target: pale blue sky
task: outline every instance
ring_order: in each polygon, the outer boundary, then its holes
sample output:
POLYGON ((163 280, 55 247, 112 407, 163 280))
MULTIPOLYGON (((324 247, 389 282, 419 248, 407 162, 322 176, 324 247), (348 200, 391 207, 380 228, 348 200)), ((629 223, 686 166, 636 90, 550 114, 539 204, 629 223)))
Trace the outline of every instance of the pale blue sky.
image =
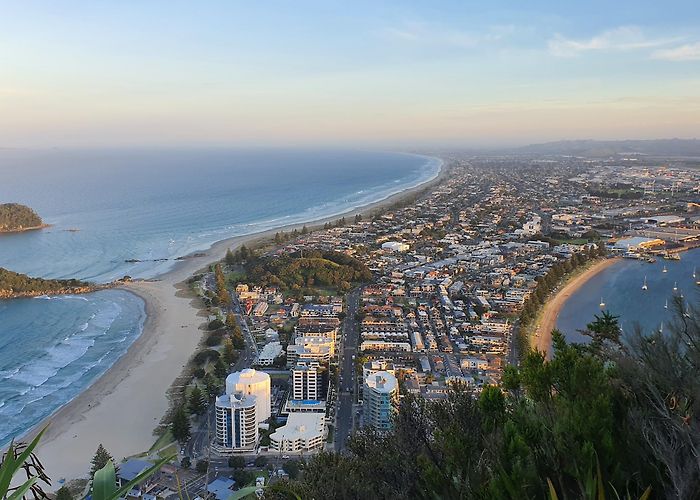
POLYGON ((700 11, 695 2, 567 1, 440 2, 288 1, 0 1, 0 146, 207 145, 343 145, 401 147, 513 144, 568 138, 700 137, 700 11))

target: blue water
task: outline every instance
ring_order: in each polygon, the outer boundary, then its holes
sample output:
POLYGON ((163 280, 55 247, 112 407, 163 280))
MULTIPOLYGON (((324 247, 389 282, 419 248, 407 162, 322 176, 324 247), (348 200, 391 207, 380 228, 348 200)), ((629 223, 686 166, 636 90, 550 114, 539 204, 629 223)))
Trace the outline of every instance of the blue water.
POLYGON ((578 332, 594 319, 594 314, 600 314, 601 310, 600 306, 601 298, 605 304, 605 309, 620 317, 620 324, 623 332, 632 331, 637 325, 647 332, 659 329, 663 323, 668 326, 673 317, 673 297, 681 294, 688 303, 697 304, 700 287, 695 284, 693 273, 697 269, 697 279, 700 280, 700 250, 693 250, 681 254, 682 261, 667 261, 659 259, 653 264, 635 260, 624 260, 614 264, 589 280, 568 299, 560 312, 557 322, 557 328, 564 332, 569 340, 577 342, 586 341, 588 338, 578 332), (648 288, 645 292, 642 287, 646 275, 648 288), (662 273, 665 265, 667 272, 662 273), (668 309, 664 308, 668 300, 668 309), (677 285, 677 291, 672 290, 677 285))
MULTIPOLYGON (((0 150, 0 202, 19 202, 33 207, 52 227, 45 230, 0 236, 0 267, 47 278, 79 278, 103 283, 125 275, 149 279, 170 270, 175 258, 207 249, 215 242, 230 237, 337 214, 379 200, 438 175, 440 160, 416 155, 373 152, 278 150, 272 151, 235 150, 129 151, 40 151, 0 150), (130 258, 147 262, 127 263, 130 258)), ((78 297, 0 301, 0 444, 20 434, 77 395, 117 360, 140 333, 144 319, 143 300, 127 292, 111 290, 78 297)))

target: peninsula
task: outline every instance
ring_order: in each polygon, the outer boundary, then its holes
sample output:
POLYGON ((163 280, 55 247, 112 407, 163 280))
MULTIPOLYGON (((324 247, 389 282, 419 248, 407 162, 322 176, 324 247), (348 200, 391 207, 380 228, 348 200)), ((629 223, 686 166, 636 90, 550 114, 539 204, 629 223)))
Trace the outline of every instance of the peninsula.
POLYGON ((0 299, 6 299, 26 297, 33 297, 43 295, 51 295, 80 294, 95 291, 99 286, 73 279, 63 280, 57 280, 34 278, 2 268, 0 268, 0 299))
POLYGON ((49 226, 43 222, 41 218, 34 210, 27 206, 15 203, 0 204, 0 233, 20 232, 45 228, 49 226))

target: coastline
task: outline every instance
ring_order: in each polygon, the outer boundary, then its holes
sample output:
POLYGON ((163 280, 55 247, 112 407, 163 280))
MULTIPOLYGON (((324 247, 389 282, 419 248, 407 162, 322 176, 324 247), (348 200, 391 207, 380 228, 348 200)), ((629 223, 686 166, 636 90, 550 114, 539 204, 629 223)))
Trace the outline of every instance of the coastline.
POLYGON ((608 258, 598 262, 587 268, 580 273, 573 276, 557 291, 557 293, 546 302, 538 318, 538 325, 535 330, 534 335, 530 337, 530 345, 537 350, 545 353, 546 359, 550 359, 552 354, 552 332, 556 327, 558 316, 566 301, 587 282, 592 278, 614 264, 620 261, 620 257, 608 258))
POLYGON ((273 237, 276 232, 300 229, 305 225, 313 230, 341 217, 368 216, 410 198, 440 183, 448 173, 449 166, 446 160, 440 159, 441 165, 437 175, 413 187, 405 189, 375 202, 316 220, 291 224, 256 233, 228 238, 215 243, 205 252, 195 252, 181 259, 168 271, 152 280, 128 283, 118 287, 136 294, 144 300, 147 317, 140 335, 123 355, 101 376, 75 398, 64 405, 22 437, 23 441, 28 440, 46 425, 50 425, 37 451, 55 485, 59 479, 75 479, 87 476, 90 461, 100 442, 118 460, 147 450, 156 438, 153 433, 169 406, 167 392, 178 377, 202 338, 206 318, 201 312, 196 298, 185 282, 189 277, 224 257, 229 248, 234 249, 241 245, 254 246, 273 237))

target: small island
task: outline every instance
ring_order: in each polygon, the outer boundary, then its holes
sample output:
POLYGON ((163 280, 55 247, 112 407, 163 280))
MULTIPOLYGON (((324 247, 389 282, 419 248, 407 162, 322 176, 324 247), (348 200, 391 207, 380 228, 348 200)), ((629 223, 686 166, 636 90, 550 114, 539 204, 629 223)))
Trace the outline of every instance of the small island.
POLYGON ((41 218, 34 210, 27 206, 15 203, 0 204, 0 233, 4 233, 19 232, 40 229, 47 227, 44 223, 41 218))
POLYGON ((7 299, 27 297, 34 297, 44 295, 52 295, 81 294, 91 292, 106 286, 95 285, 75 279, 61 280, 53 280, 49 279, 33 278, 26 275, 0 268, 0 299, 7 299))

